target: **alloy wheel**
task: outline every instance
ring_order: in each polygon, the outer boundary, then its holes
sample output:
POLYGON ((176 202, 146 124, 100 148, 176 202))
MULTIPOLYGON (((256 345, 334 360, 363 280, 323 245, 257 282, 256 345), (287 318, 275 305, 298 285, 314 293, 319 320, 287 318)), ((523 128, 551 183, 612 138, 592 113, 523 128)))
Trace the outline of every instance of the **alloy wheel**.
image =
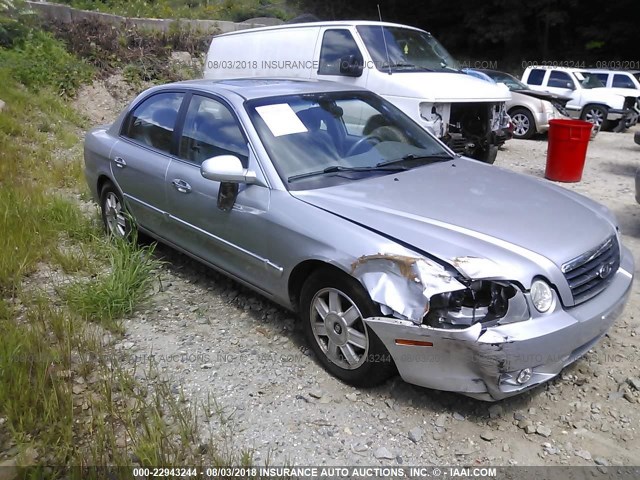
POLYGON ((527 135, 531 127, 529 120, 526 115, 519 113, 512 116, 512 121, 514 125, 514 134, 519 137, 523 137, 527 135))
POLYGON ((604 120, 604 113, 602 109, 596 108, 592 108, 587 111, 585 115, 585 120, 591 123, 601 126, 604 120))
POLYGON ((122 203, 118 197, 114 192, 108 192, 105 197, 104 208, 106 223, 110 234, 120 237, 125 237, 127 230, 127 221, 122 203))
POLYGON ((324 288, 317 292, 313 298, 310 308, 310 319, 312 331, 315 339, 322 351, 330 361, 344 369, 352 370, 358 368, 366 361, 369 348, 369 339, 362 315, 352 299, 336 288, 324 288))

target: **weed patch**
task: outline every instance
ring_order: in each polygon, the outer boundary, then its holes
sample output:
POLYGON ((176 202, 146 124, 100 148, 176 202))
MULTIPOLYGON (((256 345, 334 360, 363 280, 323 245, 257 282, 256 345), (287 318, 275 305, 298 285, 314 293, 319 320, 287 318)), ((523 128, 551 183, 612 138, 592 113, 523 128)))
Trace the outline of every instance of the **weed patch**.
POLYGON ((109 330, 122 331, 119 320, 130 313, 147 298, 155 277, 155 272, 161 263, 153 257, 154 246, 139 247, 136 242, 118 239, 111 239, 112 244, 106 246, 109 259, 109 268, 104 274, 100 274, 88 281, 78 281, 65 288, 60 292, 70 309, 86 319, 100 324, 109 330))
MULTIPOLYGON (((209 45, 212 34, 195 30, 176 22, 165 32, 142 29, 126 23, 117 28, 94 19, 89 19, 70 24, 55 23, 48 26, 56 37, 64 41, 70 51, 95 67, 98 75, 105 77, 122 70, 124 76, 130 83, 137 84, 144 82, 164 82, 177 81, 193 77, 196 72, 187 71, 191 66, 177 66, 171 59, 171 51, 185 51, 195 56, 203 54, 209 45)), ((201 73, 199 67, 197 74, 201 73)))
POLYGON ((122 0, 104 0, 100 3, 89 0, 64 0, 60 3, 67 3, 74 7, 87 10, 97 10, 108 13, 131 17, 168 18, 193 18, 226 20, 240 22, 254 17, 271 16, 283 19, 287 19, 290 15, 284 1, 262 0, 226 0, 213 2, 206 0, 192 0, 185 2, 178 0, 136 0, 132 1, 122 0))

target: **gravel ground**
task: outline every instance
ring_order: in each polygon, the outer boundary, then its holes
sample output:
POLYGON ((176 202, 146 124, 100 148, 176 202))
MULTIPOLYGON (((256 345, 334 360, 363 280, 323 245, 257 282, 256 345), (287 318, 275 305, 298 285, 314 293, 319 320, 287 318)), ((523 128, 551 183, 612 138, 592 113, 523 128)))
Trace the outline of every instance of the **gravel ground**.
MULTIPOLYGON (((640 287, 635 285, 627 308, 606 337, 589 354, 564 371, 558 378, 518 397, 491 404, 452 394, 411 386, 397 377, 374 389, 357 389, 343 384, 324 371, 308 351, 297 322, 291 314, 233 282, 164 246, 157 251, 167 262, 161 272, 158 290, 147 308, 125 322, 127 333, 117 346, 130 361, 139 361, 138 375, 151 383, 161 378, 171 382, 176 392, 182 389, 187 403, 209 412, 212 398, 226 417, 229 428, 222 429, 220 415, 212 415, 204 425, 203 436, 234 432, 224 440, 232 448, 253 450, 255 463, 311 465, 416 465, 421 464, 480 465, 601 465, 633 465, 640 450, 640 388, 638 318, 640 287), (152 355, 160 373, 156 376, 144 373, 152 355)), ((640 260, 640 205, 635 204, 633 178, 640 155, 640 146, 633 144, 633 130, 620 134, 602 132, 590 143, 582 182, 563 185, 610 206, 619 219, 624 242, 640 260)), ((544 175, 547 144, 545 138, 527 141, 510 140, 498 156, 496 166, 539 177, 544 175)), ((94 118, 110 117, 99 112, 94 118)), ((105 99, 92 90, 94 98, 105 99)))

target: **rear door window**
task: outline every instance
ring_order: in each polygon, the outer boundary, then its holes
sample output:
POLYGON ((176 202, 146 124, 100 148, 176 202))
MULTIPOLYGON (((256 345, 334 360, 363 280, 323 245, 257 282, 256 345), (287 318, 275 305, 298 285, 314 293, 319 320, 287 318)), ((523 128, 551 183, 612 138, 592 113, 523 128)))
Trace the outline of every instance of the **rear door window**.
POLYGON ((620 74, 615 74, 613 80, 612 86, 614 87, 621 88, 631 88, 631 89, 635 88, 635 86, 633 82, 628 76, 620 74))
POLYGON ((132 111, 122 133, 125 136, 139 143, 166 153, 171 153, 172 148, 173 134, 184 94, 177 92, 168 92, 154 95, 145 100, 132 111))

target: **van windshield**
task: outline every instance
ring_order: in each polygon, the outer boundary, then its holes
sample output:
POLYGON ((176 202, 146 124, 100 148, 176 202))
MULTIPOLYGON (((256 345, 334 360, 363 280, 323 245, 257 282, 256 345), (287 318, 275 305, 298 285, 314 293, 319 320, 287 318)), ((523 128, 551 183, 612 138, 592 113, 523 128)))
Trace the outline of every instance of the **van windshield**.
POLYGON ((357 29, 365 44, 377 69, 383 71, 391 70, 395 72, 412 71, 437 71, 448 70, 459 71, 460 65, 435 38, 426 32, 406 28, 371 25, 359 25, 357 29))
POLYGON ((290 190, 317 188, 410 169, 441 161, 452 160, 453 154, 423 129, 390 103, 368 92, 326 92, 322 93, 291 95, 252 100, 246 103, 246 108, 262 142, 279 174, 290 190))

